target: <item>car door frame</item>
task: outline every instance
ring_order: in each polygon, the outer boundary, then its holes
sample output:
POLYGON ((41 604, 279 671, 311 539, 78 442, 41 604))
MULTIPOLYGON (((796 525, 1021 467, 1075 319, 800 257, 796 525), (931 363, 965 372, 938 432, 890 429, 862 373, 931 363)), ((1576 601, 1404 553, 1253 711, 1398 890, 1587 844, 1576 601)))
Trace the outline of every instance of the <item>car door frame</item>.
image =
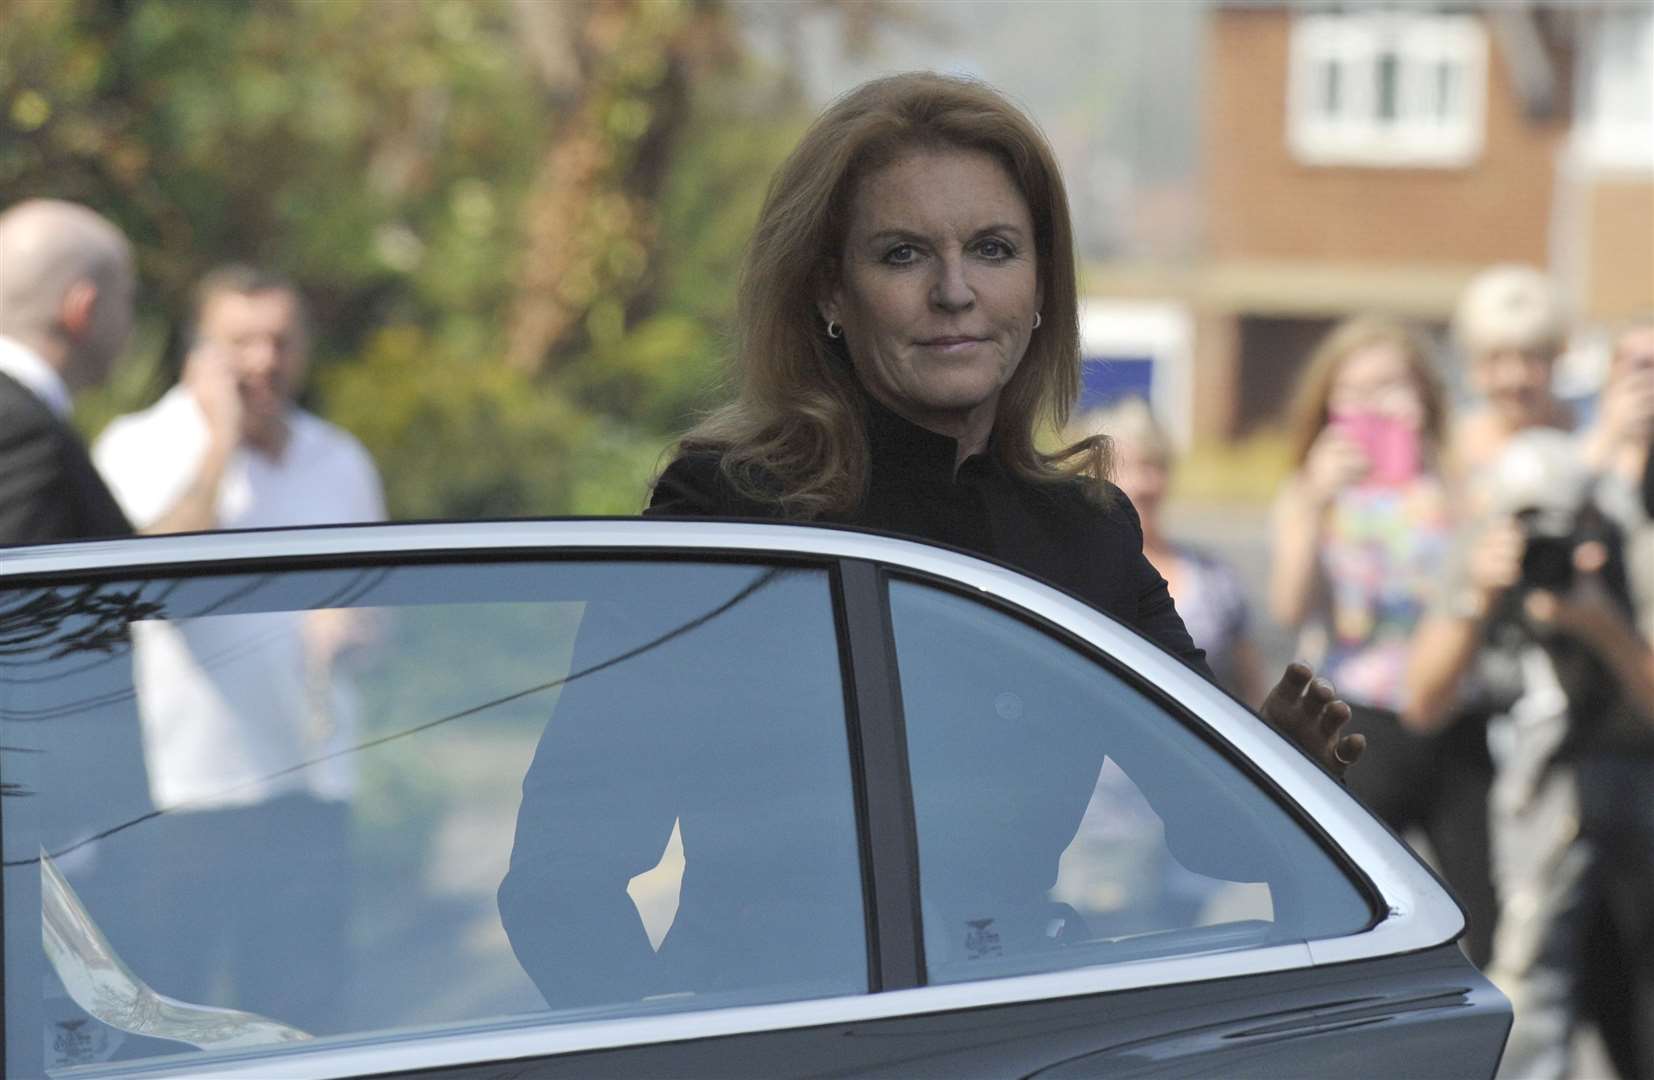
MULTIPOLYGON (((973 1009, 1310 968, 1437 949, 1463 932, 1463 914, 1428 868, 1309 758, 1193 670, 1084 602, 999 564, 957 551, 859 529, 731 521, 583 519, 307 528, 96 541, 6 551, 0 587, 50 580, 235 572, 253 564, 265 569, 522 559, 626 558, 808 562, 829 569, 834 587, 863 872, 870 986, 860 995, 573 1024, 504 1021, 400 1042, 283 1051, 280 1061, 285 1076, 380 1075, 973 1009), (1375 900, 1375 921, 1361 932, 1330 939, 932 986, 925 985, 918 882, 917 839, 888 592, 892 575, 921 580, 973 596, 1062 637, 1155 698, 1250 775, 1348 869, 1375 900)), ((251 1056, 193 1067, 174 1061, 166 1075, 258 1076, 271 1059, 251 1056)), ((127 1062, 124 1070, 142 1076, 141 1063, 127 1062)))

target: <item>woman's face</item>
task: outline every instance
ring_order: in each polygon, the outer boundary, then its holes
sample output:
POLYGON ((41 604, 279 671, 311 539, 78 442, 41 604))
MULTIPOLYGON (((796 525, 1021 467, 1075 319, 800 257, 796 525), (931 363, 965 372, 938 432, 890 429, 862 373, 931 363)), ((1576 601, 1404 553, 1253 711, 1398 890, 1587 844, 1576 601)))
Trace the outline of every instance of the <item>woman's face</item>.
POLYGON ((1423 426, 1425 409, 1423 399, 1405 353, 1397 345, 1377 343, 1353 351, 1341 363, 1332 385, 1328 403, 1328 414, 1377 413, 1402 421, 1417 431, 1423 426))
POLYGON ((968 150, 917 151, 863 178, 855 194, 836 282, 820 304, 823 317, 842 325, 853 366, 865 388, 893 411, 922 426, 957 437, 990 430, 999 396, 1025 354, 1041 299, 1033 225, 1028 206, 1005 169, 989 154, 968 150))

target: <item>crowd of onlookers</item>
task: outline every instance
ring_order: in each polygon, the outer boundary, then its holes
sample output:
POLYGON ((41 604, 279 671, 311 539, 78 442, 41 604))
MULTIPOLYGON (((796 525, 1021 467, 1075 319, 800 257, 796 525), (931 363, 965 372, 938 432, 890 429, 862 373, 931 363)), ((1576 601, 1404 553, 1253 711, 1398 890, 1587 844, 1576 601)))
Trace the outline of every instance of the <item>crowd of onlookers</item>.
MULTIPOLYGON (((1327 333, 1301 374, 1287 425, 1292 467, 1273 504, 1268 614, 1297 634, 1297 652, 1337 686, 1369 748, 1347 784, 1378 816, 1426 849, 1467 910, 1466 951, 1512 999, 1517 1018, 1500 1076, 1566 1076, 1572 1031, 1583 1015, 1595 1019, 1623 1076, 1654 1076, 1654 610, 1654 316, 1617 327, 1601 392, 1590 402, 1566 403, 1553 393, 1553 371, 1571 333, 1555 288, 1537 269, 1504 265, 1484 271, 1464 292, 1451 329, 1469 400, 1452 404, 1432 348, 1416 328, 1378 315, 1348 319, 1327 333)), ((1172 460, 1170 445, 1143 404, 1134 400, 1085 421, 1116 439, 1118 481, 1142 514, 1147 554, 1168 581, 1191 632, 1235 694, 1256 703, 1258 668, 1242 583, 1221 559, 1168 538, 1161 514, 1172 460)))
MULTIPOLYGON (((1351 790, 1397 831, 1422 842, 1467 911, 1466 950, 1515 1002, 1517 1019, 1501 1076, 1563 1076, 1576 1019, 1592 1015, 1624 1075, 1654 1077, 1654 531, 1654 317, 1618 327, 1600 394, 1582 405, 1557 398, 1551 376, 1572 332, 1552 284, 1538 270, 1506 265, 1485 271, 1465 290, 1451 329, 1469 400, 1452 402, 1431 344, 1412 326, 1376 315, 1346 320, 1327 335, 1305 365, 1287 423, 1292 468, 1273 505, 1269 615, 1298 635, 1297 651, 1342 692, 1370 749, 1347 779, 1351 790)), ((81 206, 37 200, 0 214, 0 545, 145 532, 380 519, 384 511, 375 467, 355 439, 293 404, 304 375, 307 333, 300 291, 279 276, 232 266, 202 282, 181 382, 153 407, 111 424, 89 455, 66 424, 71 392, 104 379, 131 326, 135 280, 130 249, 115 228, 81 206)), ((234 848, 250 806, 341 845, 352 778, 341 774, 241 789, 228 804, 203 799, 202 769, 223 789, 223 761, 241 760, 256 779, 272 726, 246 717, 317 717, 317 701, 285 699, 303 687, 254 686, 231 708, 201 688, 176 629, 148 628, 141 685, 169 700, 145 703, 145 717, 187 719, 189 730, 145 731, 146 744, 171 748, 146 779, 155 804, 189 802, 173 840, 197 853, 234 848)), ((1145 550, 1219 679, 1254 705, 1265 691, 1243 583, 1222 559, 1168 536, 1164 510, 1174 458, 1170 441, 1142 401, 1126 401, 1082 423, 1114 438, 1116 479, 1140 514, 1145 550)), ((315 618, 283 627, 285 645, 323 668, 370 629, 347 620, 315 618)), ((304 932, 340 935, 343 897, 304 897, 327 921, 304 932)), ((239 976, 265 987, 279 984, 279 947, 239 976)), ((324 738, 346 738, 349 721, 322 702, 324 738)), ((214 933, 214 910, 177 911, 196 933, 214 933)), ((252 1002, 278 1015, 299 1016, 320 1001, 252 1002)))

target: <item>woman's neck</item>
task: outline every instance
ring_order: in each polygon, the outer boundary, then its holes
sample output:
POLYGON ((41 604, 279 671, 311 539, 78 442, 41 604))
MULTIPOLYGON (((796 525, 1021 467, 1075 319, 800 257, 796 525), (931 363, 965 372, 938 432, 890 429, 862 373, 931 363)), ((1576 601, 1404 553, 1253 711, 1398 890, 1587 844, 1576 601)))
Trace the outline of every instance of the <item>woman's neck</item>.
POLYGON ((956 440, 957 450, 954 465, 956 470, 965 460, 986 450, 997 413, 997 396, 968 409, 955 410, 920 409, 894 400, 863 383, 864 391, 889 411, 919 428, 956 440))

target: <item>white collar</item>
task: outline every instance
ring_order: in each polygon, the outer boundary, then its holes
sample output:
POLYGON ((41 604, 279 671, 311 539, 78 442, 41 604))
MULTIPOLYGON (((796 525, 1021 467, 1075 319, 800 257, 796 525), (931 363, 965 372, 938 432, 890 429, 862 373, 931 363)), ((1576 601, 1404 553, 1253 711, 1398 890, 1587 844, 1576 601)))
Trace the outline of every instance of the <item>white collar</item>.
POLYGON ((45 404, 50 411, 61 420, 68 421, 72 408, 71 397, 67 386, 58 372, 33 350, 12 338, 0 334, 0 373, 10 376, 45 404))

